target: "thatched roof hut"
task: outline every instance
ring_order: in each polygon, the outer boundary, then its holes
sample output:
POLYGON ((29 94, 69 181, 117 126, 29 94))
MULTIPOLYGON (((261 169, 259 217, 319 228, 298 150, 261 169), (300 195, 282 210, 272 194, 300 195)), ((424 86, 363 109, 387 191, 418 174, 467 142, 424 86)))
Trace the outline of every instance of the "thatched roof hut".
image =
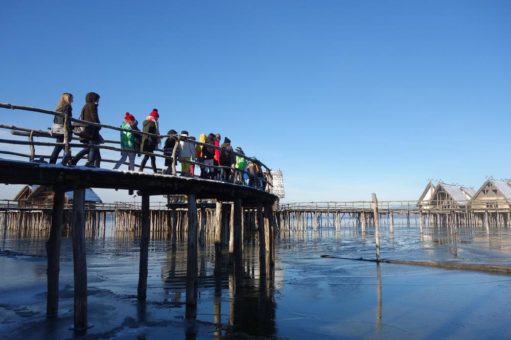
POLYGON ((436 186, 431 198, 431 209, 454 209, 465 208, 475 193, 475 189, 455 184, 447 184, 440 181, 436 186))
MULTIPOLYGON (((51 207, 53 203, 54 194, 53 190, 49 187, 45 186, 29 186, 27 185, 21 189, 19 193, 15 196, 14 200, 18 202, 18 207, 51 207)), ((86 204, 91 205, 98 203, 102 203, 102 200, 100 198, 92 189, 88 188, 85 192, 85 200, 86 204)), ((65 203, 71 204, 73 201, 73 191, 65 192, 65 203)))
POLYGON ((436 186, 435 185, 432 181, 429 181, 420 197, 419 197, 417 205, 418 206, 420 210, 430 210, 431 208, 431 200, 436 186))
POLYGON ((511 180, 505 179, 501 180, 487 179, 475 194, 471 200, 470 205, 473 210, 502 209, 509 210, 511 207, 511 180))

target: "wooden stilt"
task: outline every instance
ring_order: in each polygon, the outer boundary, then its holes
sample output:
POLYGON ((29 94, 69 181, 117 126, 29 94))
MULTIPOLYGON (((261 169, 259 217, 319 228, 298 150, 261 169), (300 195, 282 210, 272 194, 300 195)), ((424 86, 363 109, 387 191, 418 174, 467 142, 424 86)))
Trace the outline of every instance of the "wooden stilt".
POLYGON ((85 237, 85 189, 75 189, 73 195, 73 226, 72 230, 74 281, 74 328, 75 332, 85 332, 88 326, 87 319, 87 269, 86 260, 85 237))
POLYGON ((373 193, 372 196, 372 206, 374 214, 375 232, 376 255, 376 259, 379 260, 380 258, 380 229, 379 218, 378 205, 378 201, 375 193, 373 193))
POLYGON ((47 256, 47 261, 48 265, 47 270, 47 318, 53 318, 57 316, 58 312, 58 301, 60 261, 60 257, 61 237, 63 221, 63 215, 65 192, 62 190, 57 189, 54 193, 51 228, 49 238, 46 244, 47 256))
POLYGON ((198 268, 197 259, 198 255, 197 244, 197 211, 195 195, 193 194, 188 194, 188 229, 187 252, 187 275, 186 298, 186 319, 195 319, 196 317, 198 286, 198 268))
POLYGON ((150 208, 149 210, 150 200, 149 195, 142 193, 141 220, 141 226, 140 251, 139 273, 139 277, 137 295, 139 301, 146 301, 147 287, 148 265, 148 251, 150 236, 150 208))
POLYGON ((233 213, 232 221, 233 221, 231 230, 233 235, 233 239, 234 271, 236 280, 236 284, 239 288, 239 286, 243 285, 243 263, 242 248, 243 244, 242 235, 242 207, 240 199, 235 199, 234 202, 232 211, 233 213))

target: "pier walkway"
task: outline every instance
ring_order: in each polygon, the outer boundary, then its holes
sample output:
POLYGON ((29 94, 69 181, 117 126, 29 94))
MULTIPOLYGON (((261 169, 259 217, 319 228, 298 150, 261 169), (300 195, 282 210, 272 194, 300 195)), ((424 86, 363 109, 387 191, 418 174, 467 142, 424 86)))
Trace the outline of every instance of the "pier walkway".
MULTIPOLYGON (((73 191, 71 232, 72 232, 74 272, 74 327, 77 332, 85 332, 87 328, 87 270, 85 246, 85 188, 121 189, 136 191, 142 202, 139 224, 140 250, 139 279, 137 293, 138 300, 142 303, 146 300, 149 246, 151 226, 150 211, 150 197, 157 195, 178 195, 186 197, 187 219, 187 263, 186 318, 192 319, 196 318, 197 302, 197 277, 198 209, 197 200, 207 200, 215 203, 215 252, 217 261, 222 261, 223 239, 231 240, 229 249, 236 286, 242 287, 243 283, 243 260, 242 256, 243 238, 242 226, 244 210, 251 209, 255 214, 254 222, 259 244, 260 276, 270 278, 274 253, 274 212, 278 199, 271 191, 271 171, 260 161, 246 156, 247 161, 256 161, 268 171, 258 174, 259 184, 250 186, 242 180, 236 183, 223 174, 235 170, 220 166, 212 166, 219 175, 216 179, 206 179, 179 173, 176 168, 176 157, 172 158, 170 175, 160 170, 157 174, 129 171, 118 171, 92 167, 55 165, 46 162, 49 156, 37 151, 36 147, 51 147, 60 144, 68 154, 75 147, 83 148, 82 144, 73 144, 66 136, 63 143, 35 141, 36 138, 56 139, 50 132, 31 128, 2 124, 0 129, 10 130, 14 137, 0 140, 0 183, 9 184, 44 185, 53 189, 50 235, 47 244, 48 265, 47 274, 48 282, 47 317, 57 317, 58 309, 60 244, 63 225, 63 214, 65 203, 65 192, 73 191), (219 226, 228 214, 229 228, 219 226), (28 152, 21 151, 19 146, 28 146, 28 152), (231 208, 227 212, 224 206, 227 201, 231 208), (25 142, 21 137, 29 138, 25 142), (221 235, 226 232, 230 236, 221 235)), ((63 115, 54 111, 10 104, 0 103, 1 109, 28 111, 50 115, 63 115)), ((105 141, 105 145, 93 145, 100 150, 121 151, 114 141, 105 141)), ((117 127, 72 119, 74 125, 97 125, 104 129, 122 130, 117 127)), ((2 121, 12 118, 12 112, 1 110, 8 114, 0 115, 2 121)), ((157 152, 148 154, 163 158, 169 158, 157 152)), ((102 163, 115 162, 103 158, 102 163)), ((206 166, 198 162, 190 162, 199 166, 206 166)), ((198 145, 205 143, 189 141, 198 145)), ((205 219, 201 217, 201 224, 205 223, 205 219)), ((70 132, 66 129, 64 137, 70 132)))

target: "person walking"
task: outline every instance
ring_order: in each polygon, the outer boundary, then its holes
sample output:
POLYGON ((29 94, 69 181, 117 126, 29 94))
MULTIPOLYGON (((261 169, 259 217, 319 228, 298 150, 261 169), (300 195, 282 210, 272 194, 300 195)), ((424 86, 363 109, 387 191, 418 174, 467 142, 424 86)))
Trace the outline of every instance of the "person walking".
POLYGON ((168 168, 164 171, 168 174, 172 174, 172 165, 174 161, 173 155, 177 159, 179 159, 179 144, 175 155, 174 154, 174 150, 177 140, 177 132, 173 129, 172 129, 167 132, 167 138, 164 145, 163 151, 165 158, 165 166, 168 168))
POLYGON ((244 152, 241 147, 236 147, 235 152, 235 161, 234 168, 235 166, 234 182, 237 184, 245 184, 244 180, 244 176, 246 172, 247 163, 246 160, 244 152))
POLYGON ((143 172, 145 166, 149 158, 151 159, 151 165, 154 173, 157 173, 156 162, 156 158, 154 154, 152 154, 160 142, 158 123, 159 118, 159 114, 157 109, 153 109, 143 122, 143 132, 146 133, 142 135, 141 147, 141 151, 147 153, 151 153, 151 155, 145 154, 143 159, 141 163, 139 171, 143 172))
MULTIPOLYGON (((88 156, 88 160, 85 166, 100 168, 101 156, 98 146, 103 142, 99 132, 102 127, 91 124, 85 126, 78 136, 79 136, 81 143, 86 144, 85 148, 75 155, 70 163, 75 166, 81 158, 87 154, 88 156)), ((100 95, 94 92, 89 92, 86 96, 86 102, 81 111, 80 120, 98 124, 100 123, 98 112, 98 108, 100 97, 100 95)))
POLYGON ((222 167, 222 180, 230 182, 233 178, 231 176, 233 164, 235 163, 235 157, 231 143, 230 139, 228 137, 224 137, 224 142, 221 147, 220 154, 220 164, 222 167))
MULTIPOLYGON (((55 111, 64 114, 64 116, 57 115, 54 117, 54 121, 51 130, 52 135, 55 135, 56 139, 56 143, 64 143, 65 140, 64 135, 66 130, 65 127, 67 127, 67 143, 71 142, 72 138, 72 112, 73 94, 65 92, 61 96, 56 108, 55 111)), ((60 152, 65 146, 61 144, 57 144, 54 149, 50 157, 49 164, 56 164, 60 152)), ((70 150, 64 150, 64 153, 62 162, 65 166, 70 159, 70 150)))
POLYGON ((135 148, 135 135, 132 128, 136 121, 134 116, 127 111, 125 114, 124 120, 121 126, 122 131, 120 131, 121 149, 121 157, 115 165, 113 169, 118 169, 125 161, 128 158, 129 161, 128 170, 133 171, 135 168, 135 155, 136 157, 135 148))
POLYGON ((195 174, 193 173, 194 169, 192 162, 195 158, 196 151, 194 144, 190 141, 193 138, 188 136, 188 131, 184 130, 181 132, 180 151, 181 173, 182 176, 192 176, 195 174))
POLYGON ((215 150, 214 143, 215 139, 215 135, 211 132, 206 138, 205 144, 202 150, 203 160, 205 168, 205 173, 204 178, 211 179, 214 177, 215 172, 215 168, 213 167, 214 163, 215 150))

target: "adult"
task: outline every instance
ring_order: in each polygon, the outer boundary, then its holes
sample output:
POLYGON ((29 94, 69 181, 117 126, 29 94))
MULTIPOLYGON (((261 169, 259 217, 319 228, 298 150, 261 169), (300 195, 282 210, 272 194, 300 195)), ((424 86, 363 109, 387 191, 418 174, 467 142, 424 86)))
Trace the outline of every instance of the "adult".
POLYGON ((167 167, 166 172, 168 174, 172 174, 172 165, 174 162, 174 157, 179 158, 179 147, 177 148, 175 156, 174 153, 174 149, 176 145, 177 140, 178 140, 177 136, 177 132, 173 129, 172 129, 167 132, 167 138, 164 145, 163 151, 165 158, 165 166, 167 167))
POLYGON ((234 182, 237 184, 245 184, 244 180, 244 176, 246 172, 247 163, 246 160, 244 152, 241 147, 237 146, 235 150, 235 163, 234 168, 235 166, 234 182))
POLYGON ((202 150, 203 161, 205 166, 205 171, 204 178, 212 179, 214 177, 215 171, 214 166, 213 168, 214 163, 215 149, 214 145, 215 139, 215 135, 211 132, 206 138, 205 144, 202 150))
POLYGON ((121 157, 115 165, 113 169, 117 169, 126 161, 127 157, 129 161, 128 170, 133 171, 135 168, 135 158, 136 154, 135 149, 135 141, 136 141, 132 126, 135 125, 136 120, 134 116, 127 111, 125 114, 124 120, 120 127, 121 127, 122 131, 120 131, 121 153, 121 157))
MULTIPOLYGON (((58 143, 55 147, 50 157, 49 164, 56 164, 60 151, 64 148, 63 144, 65 140, 64 136, 67 127, 67 143, 71 142, 72 138, 72 126, 71 122, 72 116, 72 111, 73 95, 69 93, 65 92, 61 96, 56 108, 55 111, 64 114, 64 116, 58 115, 54 116, 54 121, 51 129, 52 133, 56 138, 56 143, 58 143)), ((64 154, 62 163, 66 165, 69 160, 70 156, 70 150, 64 150, 64 154)))
POLYGON ((82 150, 74 156, 70 164, 75 165, 81 158, 87 154, 88 156, 88 160, 85 166, 100 168, 101 156, 98 146, 102 143, 103 140, 99 133, 101 127, 95 125, 100 123, 98 112, 98 107, 100 98, 99 94, 92 92, 88 92, 85 99, 86 102, 81 111, 80 120, 86 121, 94 124, 86 124, 83 130, 78 135, 80 142, 86 145, 82 150))
POLYGON ((156 158, 154 154, 154 151, 160 142, 158 123, 159 118, 159 114, 157 109, 153 109, 143 122, 143 132, 141 144, 141 151, 145 153, 149 153, 152 155, 145 154, 143 159, 141 163, 139 171, 143 172, 145 166, 149 158, 151 159, 151 165, 154 173, 157 173, 156 162, 156 158))
POLYGON ((191 162, 195 159, 196 152, 194 144, 191 142, 192 138, 188 136, 188 131, 185 130, 181 131, 180 151, 181 173, 182 176, 194 176, 194 168, 191 162))
POLYGON ((222 180, 227 181, 233 181, 231 176, 233 164, 235 163, 235 157, 231 143, 230 139, 227 137, 225 137, 220 152, 220 164, 222 167, 222 180))

